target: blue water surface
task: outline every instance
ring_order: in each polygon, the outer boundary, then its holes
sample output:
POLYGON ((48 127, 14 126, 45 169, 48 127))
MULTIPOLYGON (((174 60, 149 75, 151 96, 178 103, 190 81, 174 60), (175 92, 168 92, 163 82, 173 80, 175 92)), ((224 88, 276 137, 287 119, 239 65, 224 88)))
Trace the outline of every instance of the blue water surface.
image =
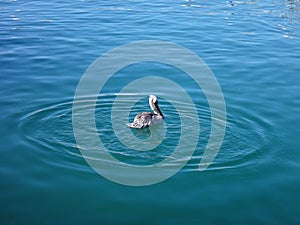
MULTIPOLYGON (((299 224, 300 186, 299 172, 300 166, 300 100, 300 4, 299 0, 255 1, 221 1, 179 0, 137 1, 133 0, 111 1, 78 0, 72 1, 42 1, 2 0, 0 4, 0 127, 1 137, 0 178, 1 224, 239 224, 299 224), (211 114, 206 97, 199 88, 184 72, 170 66, 152 62, 128 66, 119 71, 99 96, 96 106, 95 120, 97 124, 97 130, 109 151, 118 159, 133 165, 151 165, 169 156, 177 144, 180 131, 179 115, 171 103, 160 98, 161 108, 167 114, 166 123, 170 125, 165 142, 155 151, 137 153, 126 149, 116 138, 112 130, 110 113, 112 105, 122 86, 137 78, 155 75, 174 79, 183 86, 195 103, 201 124, 201 130, 196 149, 191 159, 177 174, 162 182, 153 185, 140 187, 126 186, 108 180, 93 170, 82 156, 74 137, 72 123, 72 106, 77 84, 88 67, 100 56, 118 46, 140 40, 152 40, 173 42, 190 50, 202 58, 212 71, 220 85, 226 102, 227 118, 225 137, 217 157, 205 171, 199 172, 198 168, 211 130, 211 114)), ((129 120, 139 111, 149 110, 147 95, 142 96, 132 109, 129 120)), ((141 138, 150 134, 133 131, 134 135, 141 138)), ((91 107, 89 96, 83 96, 87 108, 91 107)), ((172 89, 166 87, 164 93, 177 93, 172 89)), ((187 113, 191 106, 182 104, 187 113)), ((191 126, 191 135, 195 128, 191 126)))

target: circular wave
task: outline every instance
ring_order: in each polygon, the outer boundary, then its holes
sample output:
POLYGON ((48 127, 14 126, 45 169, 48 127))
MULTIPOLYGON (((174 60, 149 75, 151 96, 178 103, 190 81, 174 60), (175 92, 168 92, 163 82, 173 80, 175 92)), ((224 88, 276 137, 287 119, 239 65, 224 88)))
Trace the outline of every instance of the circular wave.
MULTIPOLYGON (((272 129, 272 125, 260 115, 258 115, 253 111, 247 108, 243 108, 236 106, 227 112, 227 123, 225 136, 220 150, 217 156, 208 169, 209 170, 214 170, 237 169, 241 167, 250 166, 259 163, 260 159, 264 160, 266 152, 266 146, 268 146, 271 140, 269 134, 272 129)), ((198 165, 202 155, 203 147, 199 147, 198 154, 194 155, 192 159, 184 169, 185 172, 198 171, 198 165)), ((209 116, 207 111, 201 111, 206 114, 205 116, 205 121, 207 121, 209 116)), ((205 140, 200 139, 200 143, 205 140)), ((210 132, 208 130, 201 132, 210 132)))
POLYGON ((21 118, 19 122, 19 132, 23 139, 30 144, 32 152, 34 151, 33 155, 40 161, 42 161, 47 164, 74 169, 87 170, 86 165, 82 164, 83 160, 79 150, 77 148, 73 133, 71 121, 71 115, 72 99, 63 99, 62 101, 50 104, 35 106, 35 110, 31 111, 21 118))
MULTIPOLYGON (((28 113, 20 119, 19 126, 19 130, 25 141, 37 147, 35 154, 39 159, 49 164, 64 167, 68 167, 75 170, 81 170, 90 171, 90 167, 85 163, 74 138, 72 126, 72 100, 74 99, 69 98, 53 104, 38 106, 33 111, 28 113)), ((118 141, 111 124, 111 110, 116 94, 103 94, 98 97, 96 105, 95 119, 97 126, 97 132, 111 155, 112 155, 121 162, 125 162, 133 165, 151 165, 164 160, 171 155, 172 151, 176 148, 181 130, 181 126, 179 116, 172 104, 163 100, 160 102, 161 108, 166 116, 165 122, 168 126, 166 137, 163 142, 154 149, 149 151, 138 151, 129 149, 118 141)), ((270 124, 261 118, 256 117, 247 110, 237 109, 234 113, 240 117, 233 116, 228 112, 226 135, 225 136, 222 147, 217 157, 207 170, 220 170, 237 168, 255 163, 258 158, 263 157, 263 150, 269 140, 266 135, 268 129, 270 129, 270 124)), ((195 152, 191 159, 181 171, 184 172, 195 172, 199 171, 199 163, 206 146, 210 131, 210 114, 209 107, 202 103, 197 103, 197 109, 199 114, 201 127, 199 141, 195 152)), ((137 113, 149 108, 146 97, 141 97, 141 100, 137 102, 131 110, 128 122, 132 120, 137 113)), ((140 140, 146 139, 151 131, 148 129, 130 131, 140 140)), ((93 107, 89 96, 80 98, 83 103, 77 110, 81 111, 93 107)), ((187 113, 190 105, 182 103, 187 113)), ((180 164, 182 160, 177 160, 172 162, 180 164)), ((123 129, 129 129, 125 123, 123 129)), ((91 149, 88 151, 97 151, 97 149, 91 149)), ((194 127, 190 127, 191 133, 194 127)), ((130 101, 130 94, 128 98, 130 101)), ((123 109, 120 108, 121 113, 123 109)))

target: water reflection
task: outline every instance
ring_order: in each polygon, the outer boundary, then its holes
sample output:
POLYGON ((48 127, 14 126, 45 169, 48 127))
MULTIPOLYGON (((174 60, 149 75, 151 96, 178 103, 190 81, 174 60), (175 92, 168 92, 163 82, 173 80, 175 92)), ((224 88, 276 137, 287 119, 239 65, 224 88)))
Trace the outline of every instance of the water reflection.
POLYGON ((256 0, 250 0, 248 1, 227 1, 227 3, 228 5, 233 7, 241 4, 252 4, 256 3, 256 0))
POLYGON ((298 0, 287 0, 285 4, 286 4, 287 9, 294 10, 299 10, 299 3, 300 1, 298 0))

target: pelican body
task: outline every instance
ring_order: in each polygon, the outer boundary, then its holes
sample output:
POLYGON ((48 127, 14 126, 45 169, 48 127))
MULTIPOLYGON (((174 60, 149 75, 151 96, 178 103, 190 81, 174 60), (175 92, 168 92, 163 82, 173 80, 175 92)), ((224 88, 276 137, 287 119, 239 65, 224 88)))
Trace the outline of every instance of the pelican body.
POLYGON ((142 129, 140 128, 148 127, 159 122, 162 122, 164 119, 164 117, 162 113, 158 104, 158 100, 156 96, 152 95, 150 95, 149 98, 149 104, 153 112, 143 112, 137 115, 134 119, 133 123, 126 124, 130 127, 133 128, 137 128, 142 129))

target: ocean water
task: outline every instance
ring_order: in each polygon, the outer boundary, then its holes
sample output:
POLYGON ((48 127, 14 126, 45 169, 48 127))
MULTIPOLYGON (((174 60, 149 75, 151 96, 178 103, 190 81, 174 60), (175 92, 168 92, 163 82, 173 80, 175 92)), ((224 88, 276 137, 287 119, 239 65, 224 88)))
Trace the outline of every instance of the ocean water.
MULTIPOLYGON (((1 134, 0 181, 0 224, 242 224, 299 224, 300 186, 300 138, 300 4, 299 0, 257 1, 202 1, 198 0, 152 1, 95 1, 91 0, 71 1, 35 1, 5 0, 0 2, 0 130, 1 134), (130 65, 115 72, 100 92, 89 96, 79 96, 82 108, 72 108, 77 86, 90 65, 99 57, 119 46, 144 40, 162 41, 175 44, 191 51, 201 58, 214 74, 223 94, 226 107, 226 127, 224 139, 216 157, 206 170, 199 172, 199 166, 212 131, 212 113, 206 94, 185 72, 173 66, 157 62, 142 62, 130 65), (92 110, 95 105, 95 129, 83 127, 82 134, 89 138, 89 131, 97 132, 106 150, 118 160, 132 167, 145 166, 150 168, 170 157, 180 142, 181 132, 188 131, 192 140, 196 139, 195 147, 186 143, 180 146, 187 150, 195 148, 191 158, 174 161, 173 165, 187 161, 185 165, 169 178, 151 185, 141 186, 124 185, 105 178, 87 163, 75 138, 72 116, 92 110), (161 109, 166 117, 164 125, 165 136, 161 135, 161 127, 155 130, 129 130, 125 124, 119 131, 124 140, 129 140, 128 130, 140 141, 145 143, 153 133, 155 148, 150 151, 137 151, 126 147, 119 139, 112 123, 111 114, 114 104, 119 97, 124 98, 123 105, 134 104, 129 111, 117 106, 115 112, 126 116, 127 123, 131 121, 138 112, 149 110, 147 96, 157 85, 145 85, 144 91, 120 93, 129 82, 151 76, 157 76, 172 80, 181 86, 192 100, 195 106, 184 100, 178 89, 167 86, 156 91, 161 109), (184 116, 189 122, 184 125, 184 116), (181 107, 180 112, 175 106, 181 107)), ((107 174, 114 176, 119 174, 125 181, 131 179, 132 174, 111 168, 107 174)), ((117 168, 117 164, 97 157, 95 161, 117 168)), ((175 54, 171 59, 184 60, 185 56, 175 54)), ((99 153, 97 147, 85 151, 99 153)), ((155 175, 160 175, 166 170, 159 170, 155 175)), ((164 49, 156 54, 165 54, 164 49)))

